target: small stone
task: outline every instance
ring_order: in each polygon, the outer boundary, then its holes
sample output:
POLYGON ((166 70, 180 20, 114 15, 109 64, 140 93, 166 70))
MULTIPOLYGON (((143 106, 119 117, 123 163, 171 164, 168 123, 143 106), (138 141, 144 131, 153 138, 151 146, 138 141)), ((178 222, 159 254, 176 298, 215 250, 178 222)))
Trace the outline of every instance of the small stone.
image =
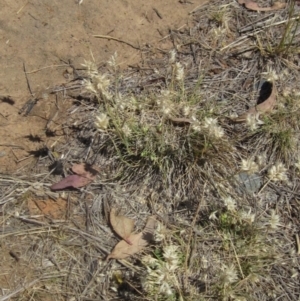
POLYGON ((262 184, 261 178, 259 174, 255 173, 253 174, 249 174, 245 172, 240 172, 236 177, 236 178, 240 185, 240 188, 241 192, 245 192, 249 194, 253 194, 258 192, 262 184))

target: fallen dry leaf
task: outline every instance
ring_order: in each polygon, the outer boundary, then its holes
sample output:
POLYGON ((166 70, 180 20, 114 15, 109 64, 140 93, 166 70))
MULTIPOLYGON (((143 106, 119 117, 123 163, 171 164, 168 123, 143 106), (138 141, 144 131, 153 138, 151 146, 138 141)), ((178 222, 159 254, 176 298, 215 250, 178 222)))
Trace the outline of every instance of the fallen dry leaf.
POLYGON ((96 177, 99 171, 99 170, 96 166, 90 165, 86 163, 82 163, 78 164, 74 164, 72 167, 72 171, 77 174, 73 175, 70 175, 66 177, 57 183, 53 184, 50 188, 52 190, 60 190, 71 187, 76 188, 84 187, 85 186, 92 182, 96 177))
POLYGON ((74 164, 72 167, 72 171, 78 175, 88 178, 92 180, 94 180, 99 172, 99 169, 93 165, 90 165, 86 163, 81 163, 79 164, 74 164))
POLYGON ((69 175, 57 183, 56 183, 51 186, 50 187, 51 190, 56 191, 54 190, 59 190, 71 187, 76 188, 84 187, 84 186, 88 185, 91 181, 90 179, 77 175, 69 175))
POLYGON ((129 244, 132 245, 132 243, 129 238, 132 233, 134 226, 134 222, 133 220, 121 215, 116 215, 116 211, 113 207, 110 213, 110 220, 113 230, 125 241, 129 244))
POLYGON ((137 234, 130 234, 129 239, 132 244, 128 244, 125 240, 120 241, 114 248, 112 252, 108 255, 106 260, 108 260, 112 258, 119 259, 123 259, 135 254, 139 252, 148 245, 151 240, 153 240, 153 236, 156 226, 156 217, 154 216, 150 216, 147 221, 146 225, 143 231, 137 234))
POLYGON ((244 4, 246 8, 251 10, 258 11, 271 11, 280 9, 285 8, 286 4, 287 3, 278 2, 274 2, 272 6, 270 7, 261 7, 255 2, 251 0, 238 0, 238 3, 242 5, 244 4))
POLYGON ((272 82, 272 90, 270 96, 263 102, 251 108, 246 112, 234 119, 235 122, 242 122, 246 121, 248 116, 252 115, 256 115, 258 118, 260 114, 262 114, 267 113, 272 111, 276 103, 276 98, 277 92, 276 87, 272 82))
MULTIPOLYGON (((51 199, 43 199, 29 198, 27 205, 29 210, 30 215, 34 216, 35 215, 43 215, 54 219, 64 219, 66 214, 67 207, 67 203, 65 199, 59 198, 55 200, 51 199)), ((43 216, 39 217, 43 220, 43 216)))

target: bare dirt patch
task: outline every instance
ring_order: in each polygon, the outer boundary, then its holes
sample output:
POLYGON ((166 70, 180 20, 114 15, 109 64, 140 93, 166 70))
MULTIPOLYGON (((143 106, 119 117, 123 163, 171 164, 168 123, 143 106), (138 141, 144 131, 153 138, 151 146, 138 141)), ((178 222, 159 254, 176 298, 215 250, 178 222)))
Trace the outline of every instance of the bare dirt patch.
MULTIPOLYGON (((28 152, 37 150, 41 145, 28 139, 28 135, 41 136, 44 143, 54 143, 45 141, 45 127, 49 118, 55 109, 55 100, 50 96, 43 99, 48 90, 54 86, 66 82, 66 69, 70 66, 66 64, 70 59, 78 68, 84 59, 95 60, 97 64, 105 62, 114 52, 118 52, 121 66, 125 67, 131 64, 138 64, 143 58, 140 51, 131 47, 126 44, 112 40, 96 38, 92 35, 111 36, 134 45, 138 48, 146 46, 150 49, 158 45, 163 48, 168 48, 170 44, 169 40, 163 38, 169 34, 169 30, 185 26, 188 22, 188 12, 192 10, 203 1, 196 4, 175 2, 170 0, 158 2, 152 1, 143 2, 119 0, 113 2, 109 1, 101 2, 95 0, 83 1, 80 6, 73 0, 56 2, 42 1, 22 1, 5 1, 1 7, 0 18, 0 62, 1 66, 0 75, 1 79, 0 92, 1 99, 0 104, 1 111, 0 120, 0 172, 11 172, 32 162, 28 158, 28 152), (33 97, 29 93, 23 69, 23 63, 25 63, 31 88, 35 97, 40 99, 38 105, 39 109, 25 117, 19 115, 19 111, 28 100, 33 97)), ((59 109, 60 114, 64 111, 65 107, 59 109)))

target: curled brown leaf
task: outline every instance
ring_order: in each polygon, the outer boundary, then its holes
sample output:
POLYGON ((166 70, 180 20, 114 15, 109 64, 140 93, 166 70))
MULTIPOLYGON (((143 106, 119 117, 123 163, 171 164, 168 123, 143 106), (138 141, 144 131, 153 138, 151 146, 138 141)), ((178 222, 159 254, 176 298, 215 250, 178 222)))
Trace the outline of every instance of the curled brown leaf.
POLYGON ((276 100, 277 92, 275 84, 273 82, 272 86, 272 90, 270 96, 263 102, 251 108, 246 112, 234 119, 235 122, 245 122, 250 115, 254 115, 258 117, 259 117, 260 114, 268 113, 272 111, 276 103, 276 100))

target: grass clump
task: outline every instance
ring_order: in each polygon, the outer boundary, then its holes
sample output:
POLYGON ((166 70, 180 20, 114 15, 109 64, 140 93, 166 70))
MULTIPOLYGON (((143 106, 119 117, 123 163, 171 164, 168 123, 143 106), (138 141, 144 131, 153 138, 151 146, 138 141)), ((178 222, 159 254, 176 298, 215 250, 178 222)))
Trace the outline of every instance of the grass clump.
POLYGON ((222 160, 228 161, 226 155, 231 149, 224 130, 218 121, 218 107, 213 108, 208 106, 192 91, 186 89, 184 81, 185 75, 185 69, 181 63, 175 62, 176 54, 173 50, 170 54, 168 72, 165 76, 170 79, 166 81, 166 87, 160 91, 135 95, 129 91, 123 94, 119 92, 122 78, 115 78, 114 89, 110 91, 107 77, 99 74, 90 67, 91 63, 86 63, 88 76, 91 78, 85 82, 85 88, 92 98, 96 98, 99 103, 98 111, 95 116, 94 126, 100 136, 104 137, 108 142, 114 146, 113 152, 117 154, 120 160, 128 166, 143 169, 146 165, 166 176, 170 174, 171 169, 187 170, 192 166, 200 162, 209 160, 213 163, 222 160))

